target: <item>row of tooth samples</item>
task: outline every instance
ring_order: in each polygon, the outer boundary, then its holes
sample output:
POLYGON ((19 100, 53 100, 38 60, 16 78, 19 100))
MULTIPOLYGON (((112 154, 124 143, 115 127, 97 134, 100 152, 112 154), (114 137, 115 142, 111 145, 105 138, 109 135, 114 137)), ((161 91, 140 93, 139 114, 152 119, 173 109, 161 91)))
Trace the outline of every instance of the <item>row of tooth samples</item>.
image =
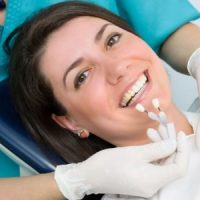
POLYGON ((133 84, 131 88, 127 91, 123 97, 122 101, 121 105, 122 103, 122 106, 126 106, 127 103, 130 99, 132 97, 143 87, 147 80, 147 78, 143 73, 138 79, 136 82, 136 83, 133 84))
MULTIPOLYGON (((153 108, 159 109, 160 112, 160 103, 158 98, 156 98, 152 100, 152 105, 155 107, 153 108)), ((135 108, 137 109, 135 110, 138 110, 140 112, 147 112, 148 113, 147 109, 146 111, 143 105, 139 103, 138 103, 135 108)))
POLYGON ((157 121, 162 124, 164 124, 168 123, 167 117, 165 113, 166 112, 161 111, 160 107, 160 103, 159 99, 156 98, 152 100, 152 103, 154 107, 155 108, 159 110, 159 114, 157 115, 156 113, 147 111, 142 104, 137 104, 135 108, 140 112, 146 112, 149 118, 153 120, 157 121))

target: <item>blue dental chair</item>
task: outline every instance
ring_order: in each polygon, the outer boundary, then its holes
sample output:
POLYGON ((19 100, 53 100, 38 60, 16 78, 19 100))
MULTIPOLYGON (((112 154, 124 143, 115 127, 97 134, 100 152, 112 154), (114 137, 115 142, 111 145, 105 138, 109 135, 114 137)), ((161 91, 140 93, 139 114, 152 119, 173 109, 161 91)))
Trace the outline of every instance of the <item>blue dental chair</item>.
POLYGON ((27 132, 14 109, 11 98, 9 92, 8 81, 7 79, 0 82, 0 150, 2 151, 14 160, 18 164, 31 169, 36 173, 44 173, 54 171, 56 165, 65 163, 60 157, 50 150, 43 152, 40 147, 36 143, 27 132))

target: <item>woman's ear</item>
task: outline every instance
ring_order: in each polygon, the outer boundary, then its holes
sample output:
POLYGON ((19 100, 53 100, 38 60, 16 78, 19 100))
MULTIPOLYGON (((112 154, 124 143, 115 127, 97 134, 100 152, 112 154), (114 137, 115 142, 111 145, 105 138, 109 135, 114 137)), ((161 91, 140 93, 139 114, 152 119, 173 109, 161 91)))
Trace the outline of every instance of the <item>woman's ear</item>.
POLYGON ((57 124, 66 129, 68 129, 72 131, 72 132, 76 132, 76 130, 81 129, 72 121, 74 120, 69 119, 69 117, 65 115, 64 116, 60 116, 53 114, 52 113, 51 117, 57 124))

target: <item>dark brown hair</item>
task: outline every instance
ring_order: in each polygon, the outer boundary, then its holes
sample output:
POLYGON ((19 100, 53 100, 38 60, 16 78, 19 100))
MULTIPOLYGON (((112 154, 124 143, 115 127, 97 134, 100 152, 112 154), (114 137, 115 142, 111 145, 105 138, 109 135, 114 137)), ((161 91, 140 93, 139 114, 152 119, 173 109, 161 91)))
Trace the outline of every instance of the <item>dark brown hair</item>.
POLYGON ((9 50, 9 47, 13 38, 15 39, 14 45, 10 50, 10 60, 9 75, 11 91, 15 103, 16 109, 28 130, 40 144, 48 144, 53 149, 67 162, 79 162, 84 160, 96 152, 103 149, 112 147, 114 146, 93 135, 86 139, 82 139, 57 125, 51 118, 51 114, 54 113, 57 115, 65 115, 68 113, 61 104, 55 97, 53 93, 52 88, 48 80, 40 74, 40 59, 44 51, 44 47, 50 35, 64 24, 77 17, 82 16, 90 16, 102 18, 132 33, 131 29, 122 19, 101 7, 92 4, 74 1, 59 3, 42 10, 19 27, 9 36, 6 42, 6 49, 9 50))

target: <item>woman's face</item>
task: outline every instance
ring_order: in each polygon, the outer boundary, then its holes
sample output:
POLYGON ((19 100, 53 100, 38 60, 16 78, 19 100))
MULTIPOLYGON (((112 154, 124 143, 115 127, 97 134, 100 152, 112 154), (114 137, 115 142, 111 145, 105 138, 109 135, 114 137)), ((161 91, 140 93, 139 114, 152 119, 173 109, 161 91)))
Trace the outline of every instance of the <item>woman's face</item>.
POLYGON ((41 62, 41 71, 50 82, 56 97, 64 106, 68 112, 68 116, 63 117, 61 121, 63 126, 74 131, 80 127, 88 130, 103 139, 108 141, 114 145, 121 146, 137 144, 146 142, 146 129, 150 127, 155 127, 156 123, 150 120, 145 113, 140 113, 135 109, 135 105, 140 102, 148 110, 153 110, 151 102, 153 98, 160 98, 161 106, 164 111, 170 105, 171 100, 168 77, 159 59, 147 45, 147 44, 135 35, 120 28, 103 19, 92 17, 79 17, 67 23, 49 37, 41 62))

